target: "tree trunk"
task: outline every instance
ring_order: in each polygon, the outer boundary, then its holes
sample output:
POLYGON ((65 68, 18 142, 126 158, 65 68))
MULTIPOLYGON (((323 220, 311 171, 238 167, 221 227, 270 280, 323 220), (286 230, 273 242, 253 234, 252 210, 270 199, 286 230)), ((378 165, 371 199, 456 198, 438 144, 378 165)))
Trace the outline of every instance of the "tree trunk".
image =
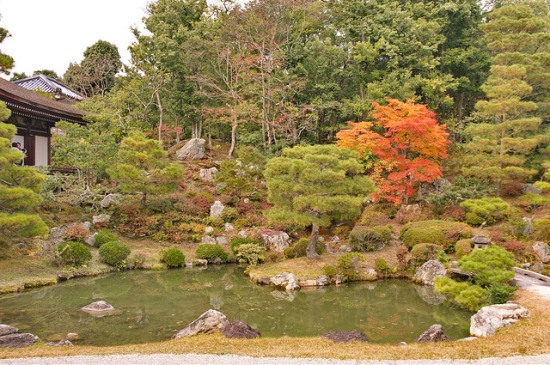
POLYGON ((161 143, 162 145, 162 137, 163 117, 163 108, 160 97, 160 96, 157 90, 155 93, 155 94, 159 111, 159 115, 158 134, 158 139, 161 143))
POLYGON ((146 206, 147 194, 148 193, 144 192, 143 193, 141 201, 141 205, 144 207, 146 206))
POLYGON ((234 153, 236 142, 236 134, 238 125, 236 121, 232 124, 231 133, 231 145, 228 154, 228 158, 232 158, 232 154, 234 153))
POLYGON ((321 256, 316 253, 316 248, 318 240, 319 232, 319 226, 317 223, 313 223, 312 226, 312 231, 310 240, 306 253, 307 257, 311 259, 317 259, 321 256))

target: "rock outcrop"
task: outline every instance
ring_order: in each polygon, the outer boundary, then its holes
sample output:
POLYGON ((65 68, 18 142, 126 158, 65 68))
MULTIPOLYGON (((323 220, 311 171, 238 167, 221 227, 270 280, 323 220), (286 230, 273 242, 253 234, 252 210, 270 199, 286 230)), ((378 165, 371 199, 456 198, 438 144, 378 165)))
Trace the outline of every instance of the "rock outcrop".
POLYGON ((415 341, 420 343, 423 342, 431 342, 450 341, 450 338, 445 334, 441 325, 439 324, 434 324, 427 330, 420 335, 415 341))
POLYGON ((447 271, 443 265, 439 261, 435 260, 429 260, 416 270, 413 280, 417 283, 424 285, 429 285, 433 286, 435 283, 435 278, 439 276, 445 276, 447 273, 447 271))
POLYGON ((520 318, 529 317, 530 314, 528 310, 520 305, 515 303, 508 303, 504 304, 498 304, 484 307, 471 317, 470 326, 470 333, 472 336, 483 337, 493 336, 498 328, 510 325, 518 321, 520 318))
POLYGON ((540 241, 538 241, 533 244, 533 249, 537 255, 543 263, 547 263, 550 262, 550 247, 547 243, 540 241))
POLYGON ((334 342, 339 343, 354 341, 368 342, 367 336, 363 333, 358 331, 331 331, 320 336, 326 338, 334 342))
POLYGON ((284 272, 286 273, 276 275, 270 278, 270 284, 271 284, 277 287, 285 289, 287 291, 293 291, 300 288, 298 281, 294 274, 288 272, 284 272))
POLYGON ((265 247, 269 250, 282 253, 284 249, 290 247, 290 238, 288 234, 283 231, 274 230, 268 229, 263 229, 258 232, 261 239, 263 240, 265 247))
POLYGON ((29 333, 13 333, 6 335, 0 336, 0 348, 18 348, 31 346, 40 339, 36 335, 29 333))
POLYGON ((215 167, 211 167, 213 168, 205 169, 200 169, 199 173, 199 177, 201 181, 209 183, 214 183, 216 179, 218 173, 218 169, 215 167))
POLYGON ((225 206, 220 202, 222 201, 215 201, 213 205, 210 208, 210 217, 215 218, 221 217, 222 214, 225 208, 225 206))
POLYGON ((176 155, 178 160, 197 160, 205 158, 205 145, 206 141, 204 139, 194 138, 188 141, 182 148, 176 151, 176 155))
POLYGON ((175 334, 171 339, 176 339, 184 337, 188 337, 196 335, 200 333, 211 333, 217 330, 220 330, 226 326, 229 322, 224 314, 216 310, 210 309, 204 313, 186 327, 175 334))
POLYGON ((120 194, 109 194, 105 196, 100 203, 100 206, 105 209, 106 209, 117 203, 122 199, 122 195, 120 194))
POLYGON ((248 339, 257 338, 261 335, 258 331, 254 329, 247 324, 241 321, 237 320, 228 324, 224 327, 223 327, 221 331, 224 336, 228 338, 244 338, 248 339))

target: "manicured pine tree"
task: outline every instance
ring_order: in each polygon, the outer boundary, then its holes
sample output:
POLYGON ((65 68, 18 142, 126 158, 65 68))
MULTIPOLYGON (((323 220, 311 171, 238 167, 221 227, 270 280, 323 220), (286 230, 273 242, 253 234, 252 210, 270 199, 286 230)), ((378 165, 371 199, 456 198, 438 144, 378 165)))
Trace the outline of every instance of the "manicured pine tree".
POLYGON ((284 149, 281 157, 271 159, 266 166, 265 174, 268 190, 268 200, 274 207, 268 211, 268 220, 275 222, 287 223, 305 227, 311 226, 311 237, 307 250, 307 257, 312 258, 319 257, 315 251, 320 227, 328 227, 333 222, 351 221, 357 218, 361 213, 363 201, 367 195, 375 189, 371 180, 363 174, 363 167, 359 162, 357 152, 345 149, 341 149, 333 145, 316 145, 314 146, 299 146, 284 149))
POLYGON ((122 140, 114 166, 107 170, 111 178, 119 183, 122 192, 131 193, 138 193, 142 194, 142 206, 146 205, 148 194, 156 194, 174 191, 178 188, 178 181, 182 178, 183 172, 183 166, 168 161, 167 154, 162 148, 159 141, 146 138, 141 132, 134 132, 122 140))
MULTIPOLYGON (((11 149, 11 141, 16 132, 16 126, 0 122, 0 246, 13 243, 15 239, 22 237, 30 237, 47 234, 48 228, 38 215, 32 213, 32 209, 38 205, 43 200, 39 194, 45 177, 33 168, 17 165, 24 156, 21 152, 11 149)), ((0 120, 5 121, 11 113, 4 103, 0 101, 0 120)))

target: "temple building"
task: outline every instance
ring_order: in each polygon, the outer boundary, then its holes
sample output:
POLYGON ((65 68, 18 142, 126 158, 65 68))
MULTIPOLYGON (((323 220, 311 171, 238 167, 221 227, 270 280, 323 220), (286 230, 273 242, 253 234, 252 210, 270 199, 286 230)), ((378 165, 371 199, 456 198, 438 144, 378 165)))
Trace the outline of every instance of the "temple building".
POLYGON ((12 142, 20 142, 27 153, 24 164, 34 166, 48 166, 51 162, 51 130, 55 123, 61 120, 83 125, 87 123, 83 118, 87 113, 68 103, 57 101, 59 98, 55 95, 61 95, 63 89, 58 86, 53 89, 54 99, 50 99, 35 92, 0 78, 0 98, 12 112, 10 117, 5 123, 14 124, 18 129, 12 142))

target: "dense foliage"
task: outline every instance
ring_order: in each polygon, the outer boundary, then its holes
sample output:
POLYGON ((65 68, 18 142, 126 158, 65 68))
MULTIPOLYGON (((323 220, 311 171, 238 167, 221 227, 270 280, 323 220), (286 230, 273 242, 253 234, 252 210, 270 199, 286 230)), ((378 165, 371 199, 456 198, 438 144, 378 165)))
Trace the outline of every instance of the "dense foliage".
POLYGON ((58 262, 65 265, 74 266, 80 266, 92 259, 92 255, 88 246, 82 242, 76 241, 70 241, 59 244, 56 248, 56 255, 58 262))
POLYGON ((126 260, 129 255, 131 251, 130 247, 124 243, 118 240, 105 243, 99 249, 99 254, 102 261, 111 266, 118 268, 124 268, 126 265, 126 260))

